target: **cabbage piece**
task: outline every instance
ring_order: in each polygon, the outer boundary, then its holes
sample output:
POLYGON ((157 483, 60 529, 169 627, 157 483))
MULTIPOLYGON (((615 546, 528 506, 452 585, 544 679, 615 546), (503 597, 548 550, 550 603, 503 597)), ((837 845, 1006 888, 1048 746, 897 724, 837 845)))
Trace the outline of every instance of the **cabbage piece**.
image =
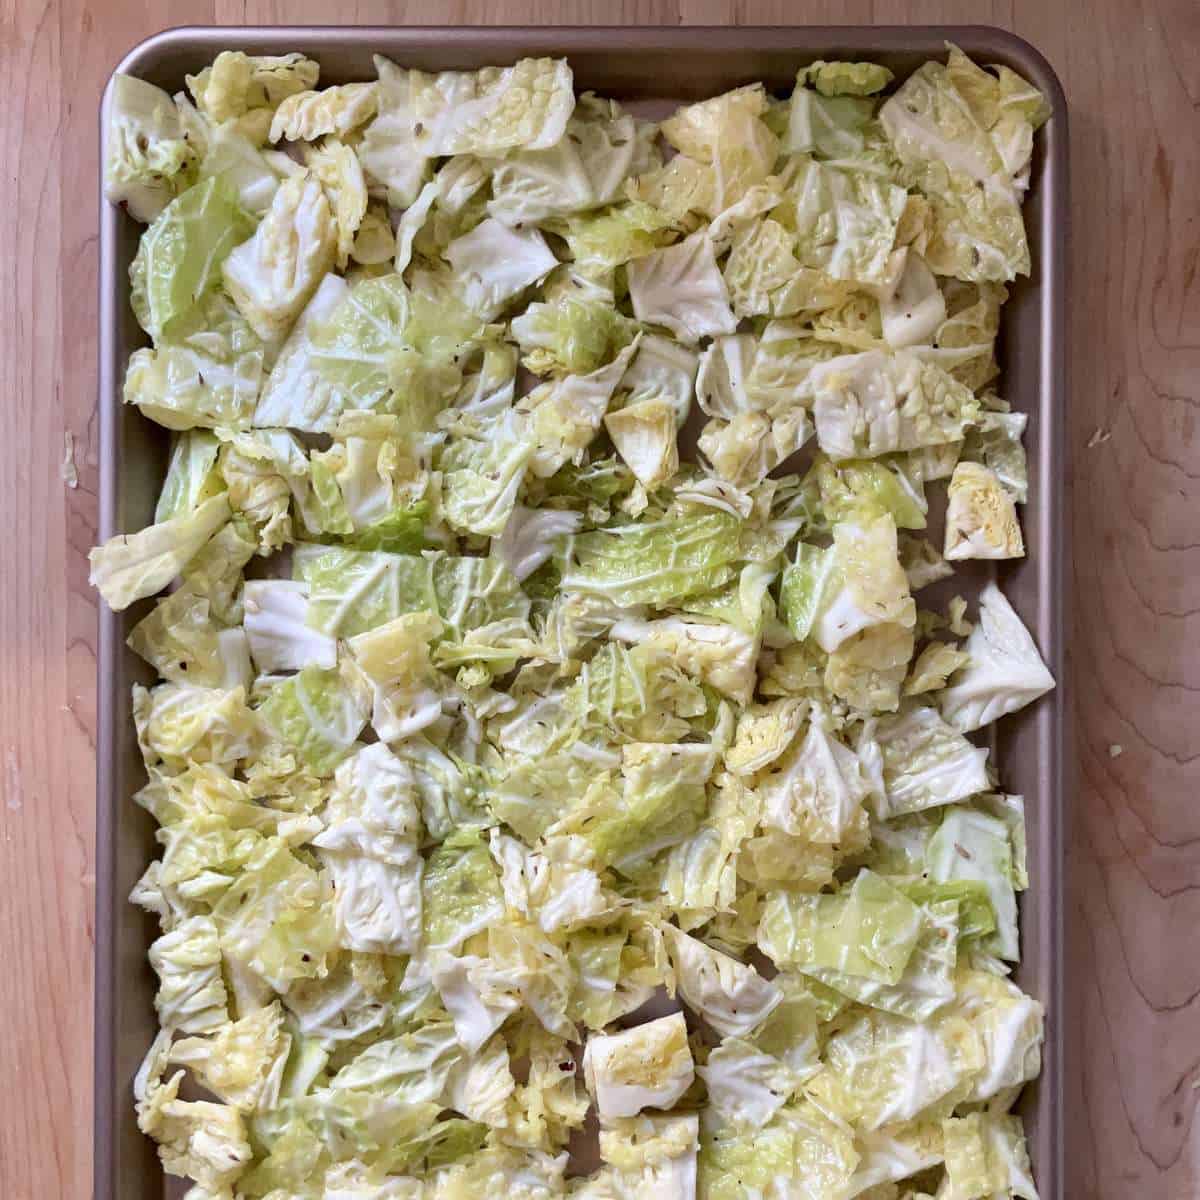
POLYGON ((889 513, 861 523, 842 521, 834 527, 833 568, 814 556, 810 572, 815 578, 804 586, 812 594, 819 589, 823 606, 810 605, 819 609, 812 627, 815 640, 825 652, 834 652, 853 636, 876 627, 895 625, 911 630, 915 623, 915 605, 909 593, 907 580, 898 560, 898 547, 895 523, 889 513), (825 577, 829 570, 836 570, 836 577, 825 577))
POLYGON ((527 420, 520 414, 510 412, 486 431, 486 438, 475 439, 464 436, 451 442, 441 456, 443 513, 449 525, 459 530, 487 536, 500 536, 510 519, 527 469, 535 452, 535 441, 527 420))
POLYGON ((885 785, 888 818, 942 805, 951 804, 987 790, 990 785, 986 766, 988 750, 976 747, 943 720, 935 708, 915 706, 900 714, 881 718, 875 727, 875 738, 882 753, 883 780, 885 785))
POLYGON ((493 544, 494 553, 503 561, 517 580, 524 581, 557 553, 560 546, 582 525, 582 514, 568 510, 550 509, 533 509, 517 504, 513 509, 501 535, 493 544))
POLYGON ((696 1070, 707 1086, 711 1114, 727 1128, 743 1127, 762 1128, 787 1101, 798 1083, 796 1076, 783 1064, 740 1038, 728 1037, 709 1054, 707 1063, 696 1070))
POLYGON ((362 749, 337 768, 333 793, 326 814, 326 828, 313 840, 332 876, 336 894, 336 913, 341 944, 348 949, 385 954, 414 953, 419 947, 422 929, 422 861, 416 849, 421 825, 413 776, 410 768, 380 742, 362 749))
POLYGON ((978 392, 998 376, 999 369, 995 356, 995 345, 999 330, 1001 306, 1008 296, 1008 290, 999 283, 967 283, 951 278, 938 281, 946 306, 946 317, 932 338, 933 346, 920 346, 915 350, 920 356, 941 366, 961 382, 978 392))
POLYGON ((731 744, 724 752, 724 764, 733 774, 744 777, 753 775, 774 763, 788 750, 805 719, 808 709, 805 701, 786 699, 765 704, 749 706, 739 713, 735 735, 731 744))
POLYGON ((437 1185, 449 1200, 468 1200, 472 1197, 488 1194, 490 1189, 516 1200, 551 1200, 564 1194, 567 1157, 563 1152, 555 1155, 535 1150, 511 1148, 502 1144, 498 1144, 444 1170, 437 1185))
POLYGON ((583 832, 599 860, 625 868, 683 840, 694 831, 703 813, 706 798, 705 784, 715 764, 715 753, 706 745, 684 744, 633 743, 622 747, 623 794, 618 803, 606 805, 583 832))
POLYGON ((726 284, 716 264, 711 238, 703 233, 698 233, 673 246, 655 250, 631 261, 628 266, 629 291, 635 314, 640 321, 665 326, 683 342, 693 345, 704 336, 734 333, 736 319, 730 306, 726 284))
POLYGON ((994 472, 979 463, 960 462, 955 468, 949 487, 943 553, 948 560, 981 559, 1004 559, 1024 556, 1024 544, 1012 497, 1006 492, 994 472))
POLYGON ((512 983, 486 959, 470 955, 454 956, 439 949, 430 955, 430 976, 445 1008, 454 1022, 455 1034, 460 1044, 473 1055, 487 1043, 510 1015, 520 1007, 520 997, 513 988, 512 983))
POLYGON ((350 251, 350 260, 361 266, 379 266, 394 259, 396 252, 396 240, 386 209, 377 203, 369 205, 360 224, 350 251))
POLYGON ((113 78, 108 107, 104 177, 105 196, 114 204, 124 204, 135 219, 144 223, 151 222, 188 183, 196 162, 196 151, 186 138, 177 108, 168 94, 154 85, 132 76, 117 73, 113 78))
POLYGON ((940 1193, 948 1200, 982 1200, 986 1197, 1004 1195, 1031 1200, 1038 1200, 1020 1118, 976 1112, 960 1118, 948 1118, 942 1122, 947 1182, 940 1193))
POLYGON ((492 196, 487 211, 509 225, 540 221, 551 216, 563 216, 605 205, 621 198, 624 180, 657 166, 659 159, 653 145, 654 126, 624 113, 616 101, 600 99, 589 93, 579 99, 559 141, 542 149, 521 150, 500 161, 492 172, 492 196))
POLYGON ((1026 454, 1021 440, 1028 421, 1028 413, 986 411, 982 414, 978 425, 969 432, 964 444, 964 458, 974 462, 979 462, 993 473, 1007 494, 1015 503, 1025 503, 1028 495, 1028 476, 1026 454))
POLYGON ((994 77, 970 62, 957 48, 951 47, 948 66, 929 61, 912 74, 880 110, 880 120, 904 169, 905 180, 929 197, 933 224, 926 257, 934 271, 972 281, 1005 281, 1030 271, 1030 255, 1019 204, 1027 183, 1033 132, 1049 116, 1049 108, 1036 90, 1004 67, 994 77))
POLYGON ((757 341, 752 335, 744 334, 717 338, 701 356, 696 391, 701 409, 711 416, 731 421, 741 413, 756 412, 780 415, 790 412, 811 393, 810 377, 816 364, 838 355, 836 348, 814 338, 810 330, 794 321, 770 321, 757 341))
POLYGON ((869 136, 876 131, 871 126, 875 105, 872 100, 856 95, 825 95, 798 82, 789 102, 786 148, 790 154, 814 155, 820 158, 854 163, 865 160, 869 136))
POLYGON ((491 1040, 479 1053, 462 1061, 452 1070, 448 1085, 447 1099, 454 1110, 462 1113, 471 1120, 497 1128, 505 1128, 509 1123, 507 1103, 515 1090, 515 1083, 510 1069, 508 1048, 502 1036, 491 1040))
POLYGON ((453 950, 465 940, 503 918, 505 912, 503 890, 490 854, 476 834, 463 834, 453 837, 438 848, 428 860, 423 883, 424 923, 425 939, 428 947, 453 950))
POLYGON ((906 198, 905 191, 872 171, 825 164, 807 157, 792 158, 782 178, 786 188, 785 200, 775 214, 795 237, 795 253, 801 265, 822 271, 834 279, 874 286, 884 282, 906 198))
POLYGON ((687 621, 677 617, 648 622, 624 619, 616 623, 610 632, 612 639, 666 651, 681 669, 742 704, 749 704, 756 681, 757 639, 728 624, 687 621))
POLYGON ((658 1197, 662 1200, 694 1200, 696 1193, 696 1179, 699 1121, 695 1115, 681 1114, 645 1115, 614 1122, 611 1128, 602 1129, 599 1136, 601 1157, 610 1169, 611 1179, 595 1176, 599 1187, 611 1186, 612 1191, 597 1191, 597 1197, 618 1196, 658 1197))
POLYGON ((345 954, 326 976, 296 981, 285 995, 284 1002, 295 1021, 303 1045, 308 1039, 330 1047, 368 1037, 382 1027, 392 1014, 392 1007, 364 985, 365 973, 354 968, 360 960, 345 954))
POLYGON ((948 810, 939 829, 930 840, 926 852, 926 868, 930 879, 942 883, 958 880, 978 880, 986 885, 997 924, 996 934, 984 940, 985 945, 993 948, 999 956, 1010 961, 1019 960, 1019 945, 1013 852, 1008 827, 998 818, 960 806, 948 810))
POLYGON ((833 1035, 826 1044, 823 1069, 808 1085, 809 1094, 826 1107, 865 1131, 872 1131, 929 1113, 932 1106, 944 1101, 948 1104, 963 1091, 981 1059, 980 1039, 967 1022, 950 1014, 919 1023, 871 1008, 833 1035))
POLYGON ((158 592, 175 577, 230 518, 230 502, 223 492, 204 501, 193 511, 147 527, 135 533, 116 535, 102 546, 92 550, 89 555, 91 567, 89 582, 99 590, 113 611, 121 611, 138 599, 158 592))
POLYGON ((154 520, 157 523, 189 513, 205 500, 222 490, 219 476, 214 470, 220 443, 214 435, 206 432, 186 432, 175 440, 168 465, 167 472, 155 509, 154 520))
POLYGON ((253 713, 246 705, 242 687, 224 690, 169 683, 157 686, 149 691, 136 684, 134 690, 134 715, 139 734, 139 744, 148 767, 161 760, 177 771, 184 769, 188 761, 232 763, 249 755, 257 745, 259 730, 253 713))
POLYGON ((215 1030, 211 1036, 185 1038, 175 1042, 171 1049, 170 1061, 187 1067, 204 1087, 225 1102, 245 1113, 272 1108, 277 1103, 282 1074, 292 1043, 292 1037, 284 1031, 282 1007, 277 999, 270 1005, 215 1030))
POLYGON ((249 240, 241 243, 225 257, 222 269, 225 286, 250 325, 264 341, 281 343, 334 261, 337 236, 330 204, 317 178, 308 171, 285 180, 275 194, 270 208, 249 240))
POLYGON ((947 685, 948 677, 967 663, 969 657, 953 643, 933 641, 927 644, 914 661, 904 687, 904 696, 922 695, 942 689, 947 685))
MULTIPOLYGON (((310 350, 309 361, 318 381, 319 409, 310 399, 309 410, 316 408, 322 419, 321 429, 329 430, 343 409, 385 409, 391 402, 392 391, 401 383, 406 364, 403 337, 412 318, 412 300, 398 273, 360 280, 337 304, 309 327, 310 350)), ((414 367, 413 385, 441 388, 457 387, 458 377, 442 379, 433 363, 418 362, 414 367)))
POLYGON ((570 1003, 572 984, 570 964, 563 950, 536 926, 506 922, 492 924, 487 937, 489 957, 496 969, 503 974, 520 993, 522 1003, 549 1033, 572 1042, 580 1041, 579 1034, 565 1013, 570 1003))
POLYGON ((442 258, 449 243, 474 228, 487 217, 485 188, 489 175, 487 164, 472 155, 462 155, 447 161, 432 180, 424 185, 414 201, 401 216, 397 229, 396 270, 404 270, 415 254, 433 264, 442 258))
POLYGON ((547 226, 564 237, 576 269, 586 277, 603 276, 617 267, 640 258, 674 240, 670 218, 652 205, 633 200, 592 212, 570 216, 563 222, 556 222, 547 226))
POLYGON ((371 723, 376 735, 387 742, 409 737, 434 723, 442 716, 444 682, 432 664, 430 654, 432 644, 443 633, 443 623, 434 613, 421 611, 406 614, 349 639, 348 644, 356 662, 373 686, 373 705, 371 723))
POLYGON ((530 465, 531 473, 539 478, 550 478, 569 462, 577 464, 582 460, 583 453, 599 431, 605 412, 639 344, 636 339, 620 351, 612 362, 586 375, 570 375, 542 384, 524 396, 518 405, 518 411, 529 413, 530 426, 537 444, 530 465))
POLYGON ((306 146, 303 155, 305 164, 320 183, 329 203, 336 232, 336 247, 335 262, 339 270, 344 270, 348 264, 358 231, 367 209, 367 186, 361 165, 352 147, 334 137, 325 137, 318 146, 306 146))
POLYGON ((593 1035, 585 1045, 583 1063, 587 1085, 603 1122, 635 1116, 646 1107, 670 1108, 690 1086, 694 1077, 694 1066, 687 1038, 687 1027, 682 1013, 676 1013, 609 1035, 593 1035))
POLYGON ((231 506, 260 526, 259 535, 264 549, 273 549, 290 539, 289 500, 293 503, 304 529, 311 534, 329 533, 346 534, 353 530, 342 496, 321 455, 310 459, 298 437, 285 429, 238 432, 220 431, 224 443, 219 464, 229 488, 231 506))
POLYGON ((135 626, 126 643, 169 681, 209 688, 232 688, 240 685, 249 686, 251 671, 245 637, 241 630, 223 630, 212 622, 209 601, 185 586, 158 602, 152 612, 135 626))
POLYGON ((911 591, 915 592, 953 574, 953 568, 945 562, 938 550, 927 539, 902 533, 899 537, 899 551, 901 564, 904 569, 911 591))
POLYGON ((344 136, 374 117, 378 106, 378 87, 372 83, 350 83, 314 91, 299 92, 283 98, 273 115, 268 136, 270 141, 311 141, 328 134, 344 136))
POLYGON ((901 623, 885 623, 862 630, 841 644, 827 657, 822 683, 833 696, 864 713, 894 712, 899 708, 901 688, 914 647, 913 631, 901 623))
MULTIPOLYGON (((630 740, 663 742, 684 737, 692 730, 688 720, 702 718, 708 706, 702 689, 678 668, 661 645, 636 646, 631 649, 609 641, 583 666, 570 688, 517 708, 500 738, 504 746, 534 755, 552 747, 569 748, 581 734, 600 734, 600 740, 623 742, 630 740)), ((618 761, 616 745, 605 751, 601 743, 598 761, 614 766, 618 761)))
POLYGON ((663 167, 638 179, 633 194, 658 206, 679 222, 690 212, 698 212, 711 219, 737 204, 770 175, 778 150, 778 141, 762 118, 769 102, 761 84, 751 84, 682 108, 661 124, 663 135, 680 153, 663 167))
POLYGON ((838 357, 814 366, 809 377, 817 435, 822 450, 832 459, 871 458, 886 453, 961 440, 966 427, 977 419, 980 406, 969 390, 938 367, 924 362, 907 350, 890 355, 874 350, 865 353, 838 357))
MULTIPOLYGON (((947 314, 946 301, 933 274, 918 253, 910 248, 905 251, 904 267, 897 279, 895 289, 880 299, 880 313, 884 340, 895 349, 929 343, 942 328, 947 314)), ((938 347, 943 345, 939 337, 938 347)))
POLYGON ((277 991, 284 992, 293 980, 317 977, 326 970, 326 956, 334 949, 336 936, 327 880, 293 854, 281 839, 273 838, 262 842, 211 911, 220 934, 222 950, 266 980, 277 991))
POLYGON ((840 583, 837 567, 837 556, 833 547, 822 548, 803 542, 797 542, 795 560, 784 568, 780 591, 781 614, 793 635, 799 640, 807 638, 812 632, 818 616, 829 606, 840 583))
POLYGON ((861 97, 869 96, 882 90, 895 77, 889 69, 881 65, 867 62, 833 61, 818 60, 798 70, 796 87, 811 86, 824 97, 848 96, 861 97))
POLYGON ((561 586, 565 589, 607 598, 619 605, 679 603, 684 598, 715 589, 731 577, 740 554, 740 521, 724 513, 709 512, 578 535, 573 543, 575 562, 564 574, 561 586))
POLYGON ((940 1124, 924 1121, 914 1121, 860 1134, 856 1142, 861 1155, 858 1166, 850 1184, 850 1195, 887 1195, 884 1186, 916 1174, 943 1161, 943 1139, 940 1124))
POLYGON ((126 372, 123 391, 124 402, 137 405, 143 415, 163 426, 179 430, 215 426, 238 427, 249 422, 262 380, 264 347, 235 306, 223 293, 208 291, 195 309, 172 323, 170 334, 160 339, 156 349, 142 348, 132 354, 126 372))
POLYGON ((283 176, 295 169, 290 159, 285 167, 278 158, 271 157, 239 130, 235 121, 216 126, 211 126, 205 131, 207 144, 200 163, 199 178, 221 177, 234 188, 240 205, 246 212, 259 217, 269 209, 283 176))
MULTIPOLYGON (((510 328, 521 349, 523 365, 535 373, 561 375, 586 374, 598 370, 632 339, 632 324, 616 310, 611 297, 577 299, 567 295, 551 301, 533 303, 511 321, 510 328)), ((630 386, 627 378, 622 381, 625 387, 630 386)))
POLYGON ((283 427, 310 432, 331 432, 344 401, 318 371, 312 337, 347 296, 348 288, 344 280, 332 273, 324 277, 297 320, 264 384, 253 415, 253 424, 258 427, 283 427))
POLYGON ((374 61, 378 79, 376 86, 378 114, 365 128, 358 152, 364 171, 386 189, 389 203, 396 208, 406 208, 415 200, 428 171, 429 160, 425 153, 417 150, 414 141, 415 116, 412 105, 411 72, 398 67, 387 59, 376 55, 374 61))
POLYGON ((367 722, 369 706, 361 685, 344 671, 307 666, 295 676, 271 686, 257 711, 265 726, 283 743, 294 750, 302 760, 319 773, 328 773, 347 755, 367 722))
POLYGON ((353 550, 336 547, 309 547, 295 563, 299 574, 310 586, 309 622, 313 627, 336 637, 347 637, 364 632, 405 613, 426 610, 438 613, 459 637, 471 629, 513 616, 522 620, 529 612, 529 602, 503 563, 497 559, 436 557, 353 550))
POLYGON ((917 1021, 927 1020, 955 999, 955 971, 959 930, 957 900, 935 900, 921 907, 921 930, 900 980, 892 985, 830 968, 803 968, 813 978, 864 1005, 883 1010, 917 1021))
POLYGON ((861 825, 862 803, 870 791, 857 755, 831 734, 829 714, 814 705, 805 737, 784 756, 773 763, 770 772, 757 781, 763 805, 762 823, 815 843, 836 845, 846 839, 856 825, 861 825))
POLYGON ((437 610, 456 638, 476 629, 504 620, 525 621, 529 613, 529 601, 516 580, 499 559, 439 557, 433 561, 433 586, 437 601, 437 610))
POLYGON ((404 436, 400 418, 379 414, 344 413, 338 423, 334 444, 328 452, 312 456, 311 462, 326 466, 336 481, 351 529, 338 531, 344 543, 359 549, 418 550, 424 546, 424 520, 430 506, 425 498, 429 485, 425 454, 418 439, 404 436))
POLYGON ((741 843, 750 832, 754 817, 750 794, 718 776, 718 783, 704 826, 668 851, 661 873, 662 903, 677 916, 682 928, 691 929, 721 912, 732 912, 737 898, 737 861, 741 843))
POLYGON ((414 846, 408 847, 406 854, 392 853, 387 860, 356 852, 356 830, 335 827, 324 830, 314 841, 330 874, 336 894, 336 917, 340 944, 347 949, 384 954, 414 953, 419 947, 422 929, 422 884, 423 862, 414 846))
POLYGON ((796 332, 789 323, 772 321, 758 342, 749 333, 717 338, 702 356, 696 387, 701 409, 714 417, 703 430, 698 445, 717 475, 738 487, 752 488, 808 441, 812 426, 798 396, 815 360, 805 358, 809 343, 792 335, 796 332))
POLYGON ((847 889, 831 894, 769 893, 758 932, 761 947, 779 967, 828 968, 895 986, 900 980, 921 932, 921 910, 886 880, 868 870, 862 870, 847 889))
POLYGON ((586 842, 573 836, 550 838, 542 851, 528 852, 519 841, 492 830, 491 851, 501 869, 507 906, 525 917, 536 920, 544 932, 551 934, 604 918, 614 912, 614 898, 605 891, 598 874, 589 866, 590 854, 586 842))
POLYGON ((191 1102, 178 1100, 178 1092, 185 1073, 179 1071, 164 1083, 162 1077, 168 1065, 171 1036, 165 1029, 156 1037, 135 1077, 133 1087, 139 1128, 158 1142, 159 1157, 166 1173, 194 1179, 201 1196, 217 1196, 220 1200, 231 1195, 231 1188, 253 1157, 242 1114, 235 1107, 203 1101, 191 1102))
MULTIPOLYGON (((250 56, 238 51, 222 51, 211 64, 195 76, 187 76, 186 81, 198 107, 218 124, 243 117, 256 110, 267 109, 267 117, 288 96, 314 88, 319 78, 319 64, 298 53, 275 56, 250 56)), ((263 130, 264 138, 269 120, 263 130)))
POLYGON ((753 968, 668 925, 664 927, 680 995, 686 1004, 724 1037, 745 1037, 762 1023, 782 1000, 782 993, 753 968))
POLYGON ((630 401, 658 398, 669 401, 676 415, 677 424, 682 425, 686 420, 691 408, 699 359, 696 352, 668 338, 653 334, 643 334, 638 350, 621 381, 622 390, 628 390, 630 401))
POLYGON ((832 524, 847 520, 869 519, 889 512, 899 529, 925 529, 927 506, 921 481, 910 478, 900 464, 875 460, 848 460, 835 464, 822 458, 814 466, 825 516, 832 524))
POLYGON ((227 994, 221 970, 222 958, 217 927, 209 916, 194 916, 182 921, 151 944, 148 954, 151 964, 160 981, 154 1003, 162 1029, 194 1034, 213 1033, 228 1021, 227 994))
POLYGON ((968 1100, 975 1102, 986 1101, 1036 1078, 1041 1068, 1041 1045, 1044 1035, 1044 1010, 1038 1002, 1025 994, 1009 980, 992 972, 960 968, 955 979, 957 990, 955 1009, 970 1020, 982 1039, 985 1062, 974 1079, 968 1100))
POLYGON ((1054 679, 1045 666, 1031 636, 1010 604, 994 583, 989 582, 980 593, 979 621, 963 648, 968 656, 968 664, 960 670, 939 697, 939 708, 947 721, 962 733, 977 729, 1032 702, 1055 686, 1054 679))
POLYGON ((134 262, 130 265, 131 301, 140 324, 156 343, 172 333, 175 322, 191 313, 210 289, 218 284, 223 261, 254 228, 251 220, 240 208, 233 186, 222 177, 205 179, 186 190, 168 204, 141 237, 134 262))
POLYGON ((247 581, 244 588, 245 629, 251 655, 259 672, 297 671, 307 666, 329 669, 337 665, 337 648, 335 640, 307 626, 308 585, 302 582, 273 579, 247 581))
POLYGON ((421 1105, 438 1099, 446 1087, 450 1070, 461 1058, 462 1053, 449 1020, 428 1021, 413 1032, 376 1041, 364 1048, 333 1075, 329 1082, 332 1091, 375 1091, 385 1087, 395 1100, 410 1105, 421 1105))
POLYGON ((676 413, 670 401, 656 399, 638 401, 605 416, 605 427, 614 447, 644 487, 653 488, 665 483, 679 468, 679 450, 676 441, 676 413))
POLYGON ((748 1124, 738 1127, 725 1127, 705 1134, 702 1140, 698 1163, 700 1194, 711 1200, 744 1200, 748 1196, 767 1196, 772 1188, 793 1177, 796 1166, 796 1149, 793 1133, 781 1122, 773 1121, 760 1129, 748 1124))
POLYGON ((465 234, 451 242, 444 253, 453 271, 456 285, 466 306, 485 320, 493 320, 519 292, 544 278, 558 263, 539 231, 532 229, 518 231, 510 228, 494 218, 487 218, 465 234))
POLYGON ((231 439, 222 446, 219 463, 220 472, 228 487, 228 502, 236 517, 245 521, 257 536, 259 554, 266 555, 281 548, 294 537, 290 513, 292 498, 292 480, 296 480, 298 490, 309 467, 299 444, 286 431, 274 430, 251 436, 231 434, 231 439))
POLYGON ((794 254, 795 236, 784 226, 772 218, 761 218, 738 227, 733 235, 730 254, 723 269, 723 275, 735 314, 740 318, 765 315, 781 315, 787 306, 779 295, 792 281, 799 264, 794 254))
POLYGON ((418 153, 428 157, 468 153, 495 155, 516 148, 543 150, 554 145, 562 138, 575 105, 572 72, 565 59, 525 58, 508 68, 486 67, 474 72, 447 71, 434 75, 415 70, 408 72, 410 110, 413 120, 413 144, 418 153))
POLYGON ((758 1130, 750 1126, 715 1131, 703 1140, 699 1159, 701 1194, 714 1200, 740 1200, 747 1196, 769 1196, 774 1189, 790 1186, 813 1200, 836 1200, 849 1194, 848 1187, 858 1161, 852 1130, 808 1100, 783 1107, 770 1122, 758 1130))
POLYGON ((738 488, 756 487, 766 476, 802 447, 811 434, 811 426, 805 409, 797 406, 774 417, 759 413, 740 413, 727 423, 715 420, 708 422, 698 441, 699 448, 717 476, 738 488))

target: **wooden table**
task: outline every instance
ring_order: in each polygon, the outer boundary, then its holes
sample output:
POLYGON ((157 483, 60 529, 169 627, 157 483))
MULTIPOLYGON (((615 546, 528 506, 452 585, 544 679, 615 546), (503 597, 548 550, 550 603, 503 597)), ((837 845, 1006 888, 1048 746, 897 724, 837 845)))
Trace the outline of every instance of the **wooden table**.
POLYGON ((146 34, 171 25, 341 21, 351 23, 991 23, 1017 31, 1040 48, 1062 76, 1071 107, 1072 205, 1070 491, 1074 523, 1074 629, 1068 681, 1075 718, 1080 777, 1068 843, 1069 1197, 1180 1200, 1200 1194, 1200 1139, 1193 1086, 1200 1067, 1200 563, 1200 205, 1200 7, 1195 0, 855 0, 791 3, 781 0, 612 0, 558 4, 499 0, 446 3, 276 3, 271 0, 4 0, 0 12, 0 400, 5 416, 0 446, 0 1195, 7 1200, 53 1200, 90 1194, 96 600, 88 589, 86 555, 96 533, 97 451, 95 398, 97 101, 105 79, 122 52, 146 34), (73 438, 78 487, 67 486, 62 469, 65 439, 73 438))

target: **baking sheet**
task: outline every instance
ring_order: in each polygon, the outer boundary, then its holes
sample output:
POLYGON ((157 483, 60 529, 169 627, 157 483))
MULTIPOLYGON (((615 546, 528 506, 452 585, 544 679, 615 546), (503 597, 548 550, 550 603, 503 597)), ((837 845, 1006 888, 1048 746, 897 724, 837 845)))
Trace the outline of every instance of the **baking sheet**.
MULTIPOLYGON (((579 90, 647 104, 688 102, 758 79, 775 91, 791 90, 797 68, 814 59, 871 57, 903 77, 952 41, 978 61, 1008 65, 1032 81, 1050 100, 1055 114, 1038 135, 1026 212, 1034 275, 1011 285, 1001 333, 1001 391, 1015 409, 1029 413, 1030 498, 1021 515, 1028 557, 998 572, 984 567, 956 576, 961 586, 995 575, 1029 627, 1061 686, 1033 707, 1000 722, 992 752, 1006 790, 1026 796, 1031 887, 1021 898, 1022 961, 1015 978, 1047 1008, 1047 1035, 1042 1076, 1021 1099, 1037 1183, 1044 1200, 1062 1197, 1062 818, 1069 768, 1063 685, 1065 576, 1068 534, 1063 496, 1066 385, 1064 288, 1067 223, 1067 117, 1065 97, 1053 70, 1033 46, 1003 30, 982 26, 685 28, 521 27, 323 27, 184 27, 156 35, 133 49, 116 68, 174 91, 225 48, 272 54, 300 50, 320 62, 322 85, 374 78, 372 54, 431 71, 505 64, 527 55, 567 56, 579 90)), ((157 850, 152 819, 128 799, 144 779, 130 708, 130 685, 152 682, 152 672, 123 642, 153 602, 147 599, 116 615, 101 604, 98 677, 95 1136, 95 1200, 144 1200, 182 1194, 177 1182, 163 1177, 152 1143, 137 1130, 131 1091, 133 1076, 158 1027, 152 1003, 155 983, 145 950, 158 932, 156 919, 127 903, 129 891, 157 850)), ((122 403, 121 386, 127 358, 146 341, 130 310, 128 272, 142 226, 106 202, 100 190, 99 412, 101 425, 100 540, 150 524, 166 463, 170 434, 122 403)))

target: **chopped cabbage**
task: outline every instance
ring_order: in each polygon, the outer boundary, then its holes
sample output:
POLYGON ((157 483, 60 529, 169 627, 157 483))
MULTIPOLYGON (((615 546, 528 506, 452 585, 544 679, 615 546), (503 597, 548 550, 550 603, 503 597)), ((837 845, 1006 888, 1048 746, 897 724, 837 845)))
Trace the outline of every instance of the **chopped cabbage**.
POLYGON ((188 141, 175 104, 167 93, 152 84, 132 76, 117 74, 113 78, 109 102, 104 183, 106 197, 114 203, 124 203, 136 220, 151 222, 189 182, 197 159, 196 150, 188 141))
POLYGON ((645 1108, 670 1108, 690 1086, 694 1077, 694 1065, 687 1038, 686 1023, 681 1013, 644 1023, 610 1035, 595 1035, 588 1040, 584 1054, 584 1070, 588 1086, 602 1121, 635 1116, 645 1108))
POLYGON ((1053 677, 1047 669, 1030 634, 1009 602, 994 583, 988 583, 980 595, 979 621, 962 648, 969 659, 939 696, 939 706, 944 717, 960 732, 970 732, 1027 705, 1056 686, 1053 677))
POLYGON ((994 583, 983 584, 973 627, 966 598, 913 600, 967 558, 1017 556, 1031 476, 1022 441, 1029 420, 997 391, 1005 283, 1031 266, 1020 207, 1045 100, 1006 67, 980 68, 954 48, 901 79, 873 62, 816 61, 799 69, 790 99, 751 82, 648 121, 607 98, 575 94, 571 63, 552 57, 433 73, 375 58, 375 77, 321 87, 315 60, 224 51, 173 99, 146 81, 118 76, 106 100, 105 193, 144 225, 131 270, 131 307, 149 340, 129 356, 123 399, 172 433, 152 522, 92 551, 92 578, 114 610, 135 605, 126 642, 154 677, 130 696, 145 781, 133 800, 157 826, 159 852, 129 893, 160 931, 149 948, 160 1030, 134 1082, 137 1119, 191 1200, 475 1200, 785 1200, 1036 1197, 1015 1100, 1040 1071, 1045 1012, 1008 977, 1020 951, 1018 896, 1029 880, 1023 798, 1004 794, 979 730, 1054 686, 1030 635, 994 583))

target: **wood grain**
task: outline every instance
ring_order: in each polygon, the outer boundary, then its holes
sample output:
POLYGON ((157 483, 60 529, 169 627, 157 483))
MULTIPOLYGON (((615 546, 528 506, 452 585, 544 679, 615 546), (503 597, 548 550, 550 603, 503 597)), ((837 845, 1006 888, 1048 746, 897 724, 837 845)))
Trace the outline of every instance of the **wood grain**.
POLYGON ((96 109, 104 79, 122 53, 144 35, 174 24, 339 21, 350 23, 991 23, 1011 29, 1038 45, 1061 74, 1072 109, 1070 492, 1074 519, 1073 636, 1068 673, 1079 765, 1068 852, 1068 1197, 1181 1200, 1200 1194, 1200 1134, 1193 1086, 1200 1069, 1200 721, 1200 454, 1196 426, 1200 395, 1200 172, 1200 6, 1193 0, 984 0, 761 0, 625 0, 396 2, 361 0, 331 8, 327 0, 108 0, 0 0, 0 213, 0 395, 5 421, 0 446, 0 503, 6 526, 0 561, 0 1194, 10 1200, 81 1197, 90 1193, 95 610, 85 567, 96 524, 96 109), (65 433, 74 435, 78 487, 67 487, 61 470, 65 433))

